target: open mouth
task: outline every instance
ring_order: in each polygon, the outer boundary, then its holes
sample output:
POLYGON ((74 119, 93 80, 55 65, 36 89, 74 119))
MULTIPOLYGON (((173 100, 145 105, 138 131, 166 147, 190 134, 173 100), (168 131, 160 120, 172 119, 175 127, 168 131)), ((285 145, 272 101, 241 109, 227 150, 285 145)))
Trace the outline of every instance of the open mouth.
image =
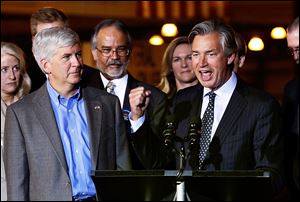
POLYGON ((205 70, 207 71, 200 71, 200 74, 203 81, 207 81, 211 79, 212 77, 212 71, 205 70))

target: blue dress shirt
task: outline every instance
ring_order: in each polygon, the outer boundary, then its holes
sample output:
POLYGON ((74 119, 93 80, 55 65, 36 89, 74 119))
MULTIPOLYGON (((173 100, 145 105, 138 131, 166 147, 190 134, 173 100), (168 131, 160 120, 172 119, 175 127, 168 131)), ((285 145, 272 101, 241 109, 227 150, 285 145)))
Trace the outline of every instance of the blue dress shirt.
POLYGON ((47 88, 58 127, 64 149, 65 156, 67 161, 72 188, 73 197, 76 199, 82 199, 96 195, 96 190, 94 184, 90 175, 91 167, 90 140, 89 139, 87 118, 85 110, 85 104, 80 92, 80 87, 77 91, 73 96, 68 99, 60 95, 50 84, 47 79, 47 88))

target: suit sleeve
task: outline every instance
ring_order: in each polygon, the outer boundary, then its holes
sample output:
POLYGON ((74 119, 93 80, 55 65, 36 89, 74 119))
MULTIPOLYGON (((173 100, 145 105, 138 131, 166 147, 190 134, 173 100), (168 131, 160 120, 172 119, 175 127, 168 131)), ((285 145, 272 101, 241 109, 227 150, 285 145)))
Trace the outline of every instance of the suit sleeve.
POLYGON ((6 115, 5 129, 4 134, 4 159, 5 169, 7 181, 8 201, 29 201, 29 171, 26 151, 25 147, 25 143, 20 125, 21 125, 15 112, 12 107, 8 107, 6 115))
POLYGON ((169 161, 168 157, 167 152, 163 144, 163 139, 162 135, 163 127, 165 123, 165 117, 167 113, 167 101, 166 97, 162 95, 163 96, 158 96, 150 101, 149 109, 147 109, 146 114, 146 118, 144 123, 135 133, 131 134, 132 142, 135 151, 141 161, 146 169, 160 169, 165 168, 169 161))
POLYGON ((256 169, 266 169, 272 172, 272 178, 274 182, 275 190, 280 189, 280 186, 282 186, 282 175, 283 167, 282 169, 283 161, 283 137, 281 132, 282 118, 280 112, 280 107, 278 103, 274 100, 270 100, 270 103, 261 106, 261 113, 257 122, 254 133, 254 137, 253 142, 256 165, 256 169))

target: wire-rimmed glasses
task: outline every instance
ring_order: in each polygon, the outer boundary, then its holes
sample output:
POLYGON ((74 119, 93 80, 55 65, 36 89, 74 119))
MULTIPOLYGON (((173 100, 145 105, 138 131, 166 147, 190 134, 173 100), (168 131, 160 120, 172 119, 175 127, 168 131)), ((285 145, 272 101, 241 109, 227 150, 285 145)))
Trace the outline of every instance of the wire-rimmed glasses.
POLYGON ((130 49, 124 46, 122 46, 115 49, 109 48, 102 48, 100 49, 96 47, 96 51, 97 49, 102 55, 102 56, 106 57, 110 57, 111 56, 116 52, 117 55, 121 57, 125 57, 129 55, 130 51, 130 49))

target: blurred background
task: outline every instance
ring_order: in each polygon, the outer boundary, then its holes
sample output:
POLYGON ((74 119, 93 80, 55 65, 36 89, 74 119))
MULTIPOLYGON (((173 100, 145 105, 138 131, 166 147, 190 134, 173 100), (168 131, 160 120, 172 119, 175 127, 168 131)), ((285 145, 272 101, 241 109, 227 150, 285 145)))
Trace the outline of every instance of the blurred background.
POLYGON ((284 85, 298 73, 298 67, 286 51, 287 46, 285 37, 278 39, 273 39, 270 34, 274 27, 286 27, 298 14, 299 3, 295 1, 1 1, 1 40, 15 42, 24 50, 28 58, 28 68, 37 68, 31 52, 30 15, 41 7, 50 6, 62 10, 69 18, 70 27, 78 33, 83 43, 83 58, 85 64, 95 67, 90 51, 90 36, 94 26, 105 18, 113 18, 122 20, 128 25, 134 44, 129 70, 133 76, 155 86, 159 80, 161 61, 164 52, 169 42, 177 36, 188 35, 194 25, 206 19, 219 18, 230 24, 237 32, 241 33, 248 44, 252 37, 261 37, 265 47, 260 51, 254 51, 248 50, 244 67, 238 73, 243 79, 257 87, 265 90, 274 96, 281 102, 284 85), (164 37, 161 33, 161 28, 166 23, 174 23, 177 27, 177 34, 172 37, 164 37), (163 39, 164 43, 160 45, 151 45, 148 40, 154 35, 158 35, 163 39))

